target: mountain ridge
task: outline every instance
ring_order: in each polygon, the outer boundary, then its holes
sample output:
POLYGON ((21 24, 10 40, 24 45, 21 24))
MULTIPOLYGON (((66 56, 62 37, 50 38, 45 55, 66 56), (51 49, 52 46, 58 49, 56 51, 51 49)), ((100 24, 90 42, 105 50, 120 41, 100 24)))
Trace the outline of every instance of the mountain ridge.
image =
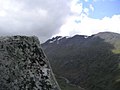
MULTIPOLYGON (((49 41, 51 41, 55 42, 60 40, 63 39, 70 39, 76 37, 80 38, 80 36, 82 40, 82 38, 85 39, 91 37, 95 36, 93 37, 99 37, 103 39, 106 39, 111 38, 111 35, 113 39, 118 38, 120 39, 120 34, 119 33, 109 32, 99 32, 99 33, 91 35, 92 36, 82 35, 77 34, 71 37, 69 36, 57 36, 53 37, 50 39, 49 39, 45 42, 42 44, 48 43, 52 43, 49 41), (106 37, 106 35, 107 35, 107 36, 106 37)), ((108 39, 108 41, 109 41, 109 40, 108 39)))

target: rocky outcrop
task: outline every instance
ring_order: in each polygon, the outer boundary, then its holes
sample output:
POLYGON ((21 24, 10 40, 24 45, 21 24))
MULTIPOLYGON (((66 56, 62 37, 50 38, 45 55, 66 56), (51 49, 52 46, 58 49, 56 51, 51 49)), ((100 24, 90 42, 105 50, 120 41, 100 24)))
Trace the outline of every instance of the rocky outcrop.
POLYGON ((0 37, 0 90, 60 90, 60 89, 56 81, 53 73, 48 60, 43 51, 41 48, 39 41, 37 37, 16 36, 10 36, 12 37, 0 37))

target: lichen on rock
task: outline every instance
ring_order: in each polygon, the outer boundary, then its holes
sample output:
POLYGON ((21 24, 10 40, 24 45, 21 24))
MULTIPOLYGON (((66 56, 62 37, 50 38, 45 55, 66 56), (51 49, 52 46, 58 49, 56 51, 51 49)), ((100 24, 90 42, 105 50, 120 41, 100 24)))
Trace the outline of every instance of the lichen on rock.
POLYGON ((55 79, 54 75, 50 66, 50 64, 45 55, 40 45, 39 41, 37 37, 36 37, 18 36, 13 36, 9 37, 0 37, 0 90, 60 90, 60 89, 55 79))

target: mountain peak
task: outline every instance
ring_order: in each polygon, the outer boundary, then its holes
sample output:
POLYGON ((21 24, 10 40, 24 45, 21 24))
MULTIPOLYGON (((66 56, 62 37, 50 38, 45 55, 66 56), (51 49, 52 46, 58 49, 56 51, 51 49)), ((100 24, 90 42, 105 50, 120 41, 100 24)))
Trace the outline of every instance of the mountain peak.
POLYGON ((107 32, 100 32, 94 35, 120 35, 120 34, 114 32, 110 32, 106 31, 107 32))
POLYGON ((114 42, 114 40, 117 41, 115 40, 120 40, 120 34, 112 32, 101 32, 99 33, 94 35, 94 37, 99 37, 103 39, 108 42, 114 42))

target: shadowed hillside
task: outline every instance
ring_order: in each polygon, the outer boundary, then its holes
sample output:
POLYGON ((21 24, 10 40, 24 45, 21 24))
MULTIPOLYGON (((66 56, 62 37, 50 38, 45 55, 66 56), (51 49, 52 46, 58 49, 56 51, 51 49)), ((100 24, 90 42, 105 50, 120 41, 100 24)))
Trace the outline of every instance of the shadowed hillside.
POLYGON ((87 90, 119 90, 120 88, 120 64, 119 66, 120 58, 120 54, 118 53, 114 53, 113 50, 115 50, 119 51, 119 49, 116 45, 120 40, 118 37, 120 36, 119 34, 118 34, 108 32, 102 33, 101 33, 94 35, 88 37, 83 35, 77 35, 73 37, 69 38, 63 37, 65 38, 59 37, 54 38, 54 42, 50 43, 51 39, 42 45, 46 53, 49 58, 55 73, 56 73, 57 76, 61 76, 67 78, 73 84, 79 85, 87 90))

